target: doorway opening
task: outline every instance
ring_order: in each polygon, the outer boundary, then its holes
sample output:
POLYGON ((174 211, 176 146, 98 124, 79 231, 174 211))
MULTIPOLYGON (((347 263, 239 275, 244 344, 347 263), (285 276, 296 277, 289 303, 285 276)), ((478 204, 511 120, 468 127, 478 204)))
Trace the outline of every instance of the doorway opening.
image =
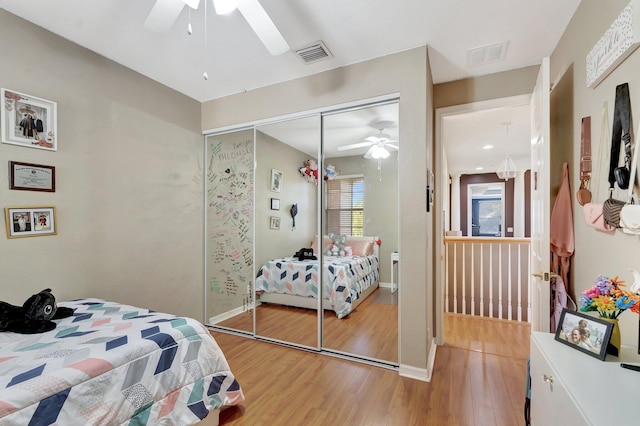
MULTIPOLYGON (((485 169, 478 171, 470 166, 463 170, 456 169, 452 162, 453 154, 464 150, 448 144, 449 137, 454 131, 451 119, 463 117, 473 123, 474 116, 481 117, 491 113, 504 115, 496 122, 496 128, 502 130, 504 121, 515 121, 508 118, 509 110, 529 108, 531 96, 525 95, 510 97, 471 103, 436 109, 435 131, 435 167, 440 183, 436 191, 436 205, 443 207, 434 211, 435 219, 435 258, 440 260, 435 263, 435 298, 436 302, 435 323, 435 340, 437 345, 443 345, 445 341, 445 285, 446 277, 445 254, 445 234, 451 231, 452 207, 461 203, 451 198, 453 186, 450 188, 451 176, 464 174, 495 173, 505 151, 497 149, 492 155, 495 159, 495 170, 485 169)), ((467 216, 469 236, 473 235, 474 198, 478 200, 475 204, 477 208, 477 220, 479 221, 484 209, 500 211, 499 220, 494 215, 484 214, 487 220, 484 227, 477 226, 476 234, 494 234, 490 236, 504 236, 505 231, 504 220, 504 210, 496 206, 504 206, 504 190, 501 196, 476 197, 469 192, 467 205, 470 212, 467 216)), ((477 130, 472 127, 465 130, 469 136, 477 130)), ((495 139, 486 141, 486 146, 500 139, 495 139)), ((530 157, 527 157, 523 164, 530 163, 530 157)), ((469 158, 469 151, 464 154, 469 158)), ((477 124, 478 128, 483 124, 477 124)), ((526 125, 530 128, 530 123, 526 125)))

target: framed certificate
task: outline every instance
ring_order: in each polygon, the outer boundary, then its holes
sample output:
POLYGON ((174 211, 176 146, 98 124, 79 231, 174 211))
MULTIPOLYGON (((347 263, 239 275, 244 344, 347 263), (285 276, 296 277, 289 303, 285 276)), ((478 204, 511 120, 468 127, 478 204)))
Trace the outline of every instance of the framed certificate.
POLYGON ((10 177, 9 181, 10 189, 15 190, 27 190, 34 191, 55 192, 55 167, 43 165, 10 161, 9 166, 10 177))

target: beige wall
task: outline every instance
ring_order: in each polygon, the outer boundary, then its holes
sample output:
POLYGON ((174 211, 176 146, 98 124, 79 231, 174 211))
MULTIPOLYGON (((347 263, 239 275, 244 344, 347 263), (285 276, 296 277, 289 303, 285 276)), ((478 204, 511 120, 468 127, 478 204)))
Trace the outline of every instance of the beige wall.
POLYGON ((426 213, 426 168, 433 168, 432 151, 432 86, 426 47, 421 47, 385 57, 325 72, 311 76, 207 102, 202 105, 202 129, 215 129, 298 112, 330 107, 334 105, 397 93, 400 97, 400 138, 403 148, 399 153, 400 209, 402 219, 400 225, 400 273, 402 290, 400 294, 401 311, 400 318, 400 364, 419 369, 426 369, 433 336, 432 297, 433 286, 432 215, 426 213))
POLYGON ((526 94, 531 94, 535 85, 538 72, 539 66, 532 66, 513 70, 491 74, 475 78, 465 79, 444 83, 434 85, 433 92, 434 109, 457 105, 490 100, 504 98, 526 94))
POLYGON ((2 206, 56 206, 58 235, 7 240, 4 230, 0 231, 0 264, 2 272, 2 300, 17 304, 44 288, 51 287, 58 300, 86 297, 99 297, 187 316, 203 319, 202 284, 202 138, 200 131, 200 104, 132 71, 0 10, 0 86, 57 102, 58 114, 58 152, 53 152, 0 143, 0 198, 2 206), (56 193, 8 190, 8 160, 55 166, 56 170, 56 193))
POLYGON ((313 239, 317 233, 317 191, 318 187, 301 176, 299 169, 310 156, 260 132, 257 132, 256 143, 256 154, 257 164, 255 180, 255 197, 256 201, 255 212, 255 268, 254 278, 262 265, 268 260, 281 257, 292 256, 301 248, 310 247, 313 239), (272 192, 270 188, 270 177, 272 168, 282 171, 283 177, 280 193, 272 192), (293 231, 290 210, 292 203, 298 204, 298 213, 296 217, 296 227, 293 231), (272 216, 280 217, 281 223, 279 230, 270 229, 268 219, 272 216), (270 198, 278 198, 280 202, 280 211, 270 210, 270 198))
MULTIPOLYGON (((555 108, 571 112, 561 115, 556 112, 555 133, 566 136, 560 140, 552 139, 552 144, 568 144, 571 148, 571 187, 574 194, 579 186, 580 131, 582 117, 591 116, 592 124, 592 153, 597 156, 600 137, 602 104, 606 101, 609 107, 609 121, 612 117, 616 86, 628 81, 631 99, 632 137, 638 134, 640 103, 640 50, 636 50, 595 88, 586 88, 585 57, 627 4, 629 0, 613 0, 605 2, 597 0, 583 0, 551 57, 551 81, 560 82, 554 87, 563 89, 556 95, 555 108)), ((626 235, 618 231, 613 235, 601 233, 587 226, 583 220, 582 209, 574 198, 573 206, 576 249, 572 266, 573 282, 578 293, 591 285, 598 274, 610 276, 619 275, 630 284, 634 281, 628 268, 640 270, 639 237, 626 235)), ((638 315, 626 312, 620 317, 622 344, 638 346, 638 315)), ((607 178, 608 168, 603 160, 596 181, 592 181, 591 190, 599 194, 597 201, 601 202, 606 198, 608 185, 607 178)), ((624 194, 619 193, 617 198, 622 199, 624 194)), ((610 140, 606 140, 608 151, 610 140)), ((594 167, 598 162, 594 158, 594 167)))

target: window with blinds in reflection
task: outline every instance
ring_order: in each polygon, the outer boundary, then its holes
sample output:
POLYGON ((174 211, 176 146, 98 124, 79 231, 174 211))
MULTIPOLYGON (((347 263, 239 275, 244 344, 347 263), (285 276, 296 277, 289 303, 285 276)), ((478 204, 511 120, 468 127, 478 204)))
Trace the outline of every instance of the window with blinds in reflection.
POLYGON ((364 236, 364 176, 339 176, 332 180, 326 181, 327 195, 326 208, 327 230, 327 234, 334 233, 342 235, 364 236))

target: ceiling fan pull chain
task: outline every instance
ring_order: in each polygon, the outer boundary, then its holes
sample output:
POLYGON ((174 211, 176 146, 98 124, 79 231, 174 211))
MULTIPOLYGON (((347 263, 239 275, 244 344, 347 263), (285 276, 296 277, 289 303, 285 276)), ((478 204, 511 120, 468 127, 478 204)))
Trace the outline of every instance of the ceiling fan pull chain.
POLYGON ((207 1, 205 1, 204 4, 204 39, 203 60, 203 64, 205 64, 205 70, 203 74, 204 81, 208 80, 208 75, 206 69, 206 61, 207 39, 207 1))

